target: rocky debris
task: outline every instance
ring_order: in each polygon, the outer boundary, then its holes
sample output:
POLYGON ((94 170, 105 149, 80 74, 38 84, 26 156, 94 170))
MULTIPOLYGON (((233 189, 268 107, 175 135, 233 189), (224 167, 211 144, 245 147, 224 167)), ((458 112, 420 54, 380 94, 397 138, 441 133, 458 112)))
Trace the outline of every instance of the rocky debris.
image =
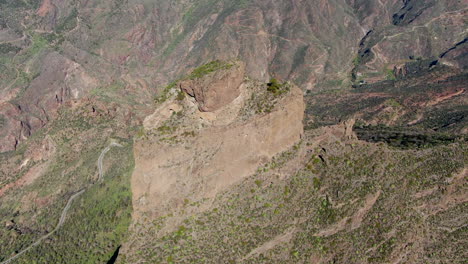
POLYGON ((212 112, 219 109, 228 104, 238 97, 240 93, 239 87, 244 80, 245 72, 245 63, 239 62, 227 69, 213 72, 202 77, 191 80, 185 80, 180 83, 180 89, 193 97, 198 102, 200 111, 207 112, 212 112))
POLYGON ((152 114, 148 116, 144 119, 143 124, 144 128, 149 130, 158 128, 162 123, 163 122, 170 118, 173 114, 178 112, 182 110, 182 106, 178 104, 171 101, 167 101, 157 108, 155 112, 152 114))

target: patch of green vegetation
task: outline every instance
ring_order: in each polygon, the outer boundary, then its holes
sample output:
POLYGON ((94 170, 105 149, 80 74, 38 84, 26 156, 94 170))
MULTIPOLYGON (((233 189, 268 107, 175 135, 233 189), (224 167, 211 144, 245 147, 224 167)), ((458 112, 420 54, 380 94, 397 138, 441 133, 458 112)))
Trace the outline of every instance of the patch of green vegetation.
POLYGON ((20 70, 18 70, 18 77, 14 85, 15 85, 20 88, 19 92, 17 93, 15 98, 12 100, 15 101, 19 99, 23 96, 27 89, 30 83, 41 74, 36 72, 28 73, 27 72, 20 70))
POLYGON ((353 60, 353 65, 356 67, 360 65, 361 61, 361 56, 358 54, 353 60))
POLYGON ((200 78, 208 74, 216 71, 230 69, 235 64, 223 62, 218 60, 215 60, 201 66, 193 70, 187 78, 192 80, 200 78))
MULTIPOLYGON (((330 224, 334 222, 336 218, 336 214, 328 197, 327 195, 326 197, 321 199, 320 206, 318 210, 317 218, 320 223, 326 224, 330 224)), ((315 181, 314 183, 314 188, 315 186, 315 181)))
POLYGON ((40 53, 41 52, 48 47, 49 43, 47 39, 45 38, 40 34, 33 34, 31 39, 32 43, 29 47, 25 49, 22 53, 17 56, 22 58, 18 58, 19 61, 25 61, 29 60, 40 53))
POLYGON ((145 138, 146 136, 146 132, 143 126, 141 127, 140 128, 136 134, 136 138, 141 139, 141 138, 145 138))
POLYGON ((298 48, 295 52, 291 69, 292 69, 292 71, 296 70, 299 67, 304 64, 307 54, 309 47, 308 45, 304 45, 304 46, 298 48))
POLYGON ((159 95, 154 99, 155 103, 162 103, 166 101, 169 97, 170 92, 175 88, 180 80, 177 80, 173 81, 163 88, 159 95))
POLYGON ((107 94, 113 94, 117 93, 123 89, 124 87, 124 83, 122 82, 116 81, 118 82, 113 82, 113 83, 107 86, 93 89, 90 93, 91 95, 100 96, 104 96, 107 94))
POLYGON ((186 37, 192 30, 200 20, 205 19, 210 13, 215 11, 213 9, 219 0, 202 0, 193 2, 188 8, 186 12, 182 16, 182 24, 183 31, 177 33, 172 36, 172 39, 169 44, 163 52, 161 56, 165 57, 169 56, 186 37))
POLYGON ((181 136, 184 137, 192 137, 196 136, 196 132, 194 131, 186 131, 182 133, 181 136))
POLYGON ((387 80, 391 80, 393 81, 397 79, 395 74, 394 70, 390 69, 387 69, 385 70, 386 74, 386 78, 387 80))
POLYGON ((128 104, 133 105, 137 104, 136 100, 134 95, 130 93, 127 93, 125 89, 126 85, 124 82, 119 80, 112 83, 106 86, 101 87, 91 90, 90 94, 97 97, 101 100, 105 102, 116 102, 122 104, 128 104))
MULTIPOLYGON (((335 79, 333 80, 328 80, 324 82, 319 85, 321 87, 339 87, 343 86, 343 80, 341 79, 335 79)), ((327 91, 327 92, 332 90, 324 90, 327 91)), ((336 91, 335 89, 334 91, 336 91)))
POLYGON ((177 130, 177 128, 176 127, 172 127, 167 125, 163 125, 159 127, 156 130, 161 134, 171 134, 177 130))
MULTIPOLYGON (((244 8, 248 7, 251 2, 251 0, 237 0, 237 3, 238 7, 240 8, 244 8)), ((236 2, 236 1, 232 1, 235 2, 236 2)))
POLYGON ((174 39, 168 46, 164 51, 162 55, 164 56, 162 57, 166 57, 171 54, 185 37, 185 35, 181 33, 181 34, 176 35, 174 39))
MULTIPOLYGON (((46 166, 43 175, 27 185, 9 191, 3 196, 0 205, 1 221, 13 220, 17 225, 13 228, 0 228, 0 261, 5 260, 15 252, 23 249, 54 228, 69 197, 80 189, 87 188, 87 192, 74 201, 63 226, 54 234, 16 261, 22 263, 85 263, 89 260, 93 263, 105 262, 122 241, 130 220, 131 204, 131 196, 129 186, 129 177, 133 168, 132 140, 118 139, 126 146, 122 148, 113 148, 106 155, 104 161, 104 183, 95 184, 97 176, 96 162, 100 153, 108 144, 107 139, 122 128, 113 125, 112 120, 106 116, 90 118, 82 114, 84 109, 61 108, 56 120, 34 134, 15 152, 12 158, 19 155, 18 162, 25 160, 22 153, 45 140, 47 135, 53 144, 55 150, 50 158, 51 162, 46 166)), ((20 177, 32 167, 41 163, 31 161, 13 181, 20 177)))
POLYGON ((289 91, 289 86, 285 83, 281 83, 276 79, 274 78, 273 77, 267 85, 267 91, 268 91, 276 95, 280 95, 289 91))
MULTIPOLYGON (((31 0, 20 1, 10 0, 1 0, 0 3, 0 5, 4 6, 8 8, 16 8, 14 9, 20 8, 24 8, 30 6, 32 7, 30 2, 31 2, 31 0)), ((37 5, 38 4, 37 2, 39 1, 32 1, 34 3, 37 5)))
POLYGON ((390 106, 395 108, 399 108, 403 106, 396 100, 397 99, 392 98, 387 100, 383 103, 387 106, 390 106))
POLYGON ((181 91, 179 91, 176 97, 176 100, 179 101, 183 101, 186 95, 185 96, 185 92, 181 91))
POLYGON ((34 34, 32 40, 33 44, 28 51, 29 54, 33 55, 38 53, 48 45, 48 41, 42 35, 38 34, 34 34))
POLYGON ((62 33, 58 33, 54 32, 53 33, 49 33, 43 34, 43 36, 49 43, 52 47, 53 45, 56 50, 59 50, 60 45, 65 41, 65 38, 63 34, 62 33))

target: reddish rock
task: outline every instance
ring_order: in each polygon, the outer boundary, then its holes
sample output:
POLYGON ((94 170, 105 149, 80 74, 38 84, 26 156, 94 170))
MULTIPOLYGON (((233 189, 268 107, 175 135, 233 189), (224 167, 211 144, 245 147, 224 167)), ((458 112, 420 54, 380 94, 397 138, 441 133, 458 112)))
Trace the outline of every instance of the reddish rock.
POLYGON ((215 111, 231 102, 239 96, 240 92, 239 88, 245 77, 245 63, 237 63, 229 69, 216 71, 198 79, 181 81, 180 88, 188 94, 196 99, 199 105, 199 110, 203 112, 210 112, 215 111))

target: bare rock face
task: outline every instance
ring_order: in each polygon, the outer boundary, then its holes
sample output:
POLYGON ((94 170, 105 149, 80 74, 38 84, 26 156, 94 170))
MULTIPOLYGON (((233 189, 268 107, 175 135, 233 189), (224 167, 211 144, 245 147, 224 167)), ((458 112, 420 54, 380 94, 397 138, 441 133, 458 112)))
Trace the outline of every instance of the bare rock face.
POLYGON ((237 63, 228 69, 214 72, 203 77, 192 80, 185 80, 180 83, 180 88, 185 92, 196 99, 199 105, 200 111, 207 112, 211 112, 217 110, 233 101, 233 100, 239 96, 240 92, 239 88, 244 79, 245 71, 245 63, 237 63))

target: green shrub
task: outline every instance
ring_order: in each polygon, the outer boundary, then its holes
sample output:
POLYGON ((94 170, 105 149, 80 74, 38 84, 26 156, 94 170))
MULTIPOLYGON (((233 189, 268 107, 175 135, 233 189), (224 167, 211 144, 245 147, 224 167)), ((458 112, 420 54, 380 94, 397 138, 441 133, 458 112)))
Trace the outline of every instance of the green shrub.
POLYGON ((281 85, 277 79, 273 78, 272 78, 268 84, 268 86, 267 90, 271 92, 276 93, 281 87, 281 85))
POLYGON ((176 100, 181 101, 185 98, 185 92, 181 91, 179 91, 177 95, 176 100))
POLYGON ((276 79, 274 78, 273 77, 267 85, 267 90, 272 93, 276 95, 280 95, 288 91, 289 90, 289 86, 286 85, 286 83, 281 83, 276 79))

